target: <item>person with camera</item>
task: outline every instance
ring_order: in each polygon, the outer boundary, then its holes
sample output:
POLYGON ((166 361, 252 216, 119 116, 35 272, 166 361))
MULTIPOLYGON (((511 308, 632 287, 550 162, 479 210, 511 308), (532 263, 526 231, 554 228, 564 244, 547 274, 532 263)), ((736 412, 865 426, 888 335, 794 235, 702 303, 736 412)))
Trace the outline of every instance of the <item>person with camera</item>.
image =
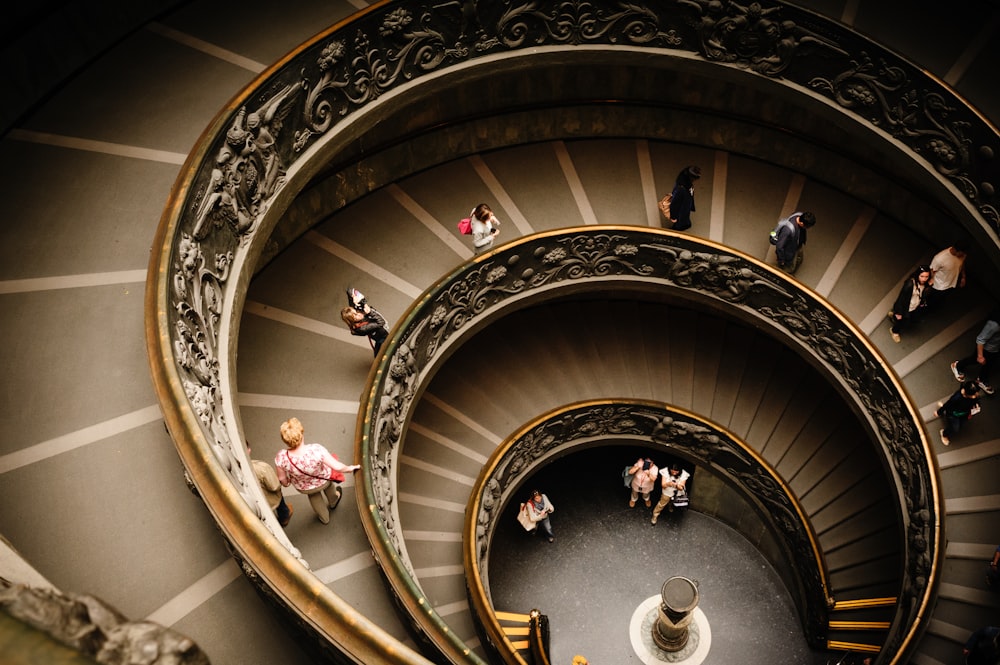
POLYGON ((649 457, 641 458, 627 471, 632 478, 630 486, 631 490, 629 505, 630 509, 634 507, 641 493, 646 507, 651 507, 651 502, 650 495, 654 488, 658 475, 659 470, 649 457))
POLYGON ((545 533, 549 543, 554 542, 554 535, 549 516, 554 512, 554 508, 548 497, 537 489, 532 491, 528 501, 520 505, 518 520, 526 530, 533 535, 538 532, 539 525, 545 533))
POLYGON ((686 483, 690 476, 689 472, 681 469, 677 462, 672 462, 668 469, 660 470, 661 482, 661 496, 653 511, 651 524, 655 525, 661 512, 667 506, 669 512, 674 512, 674 500, 678 495, 686 497, 686 483))
POLYGON ((374 353, 377 357, 380 347, 388 336, 387 324, 385 318, 376 310, 368 304, 364 295, 356 289, 352 288, 347 290, 348 306, 341 310, 342 319, 348 327, 352 335, 361 336, 367 336, 374 353))

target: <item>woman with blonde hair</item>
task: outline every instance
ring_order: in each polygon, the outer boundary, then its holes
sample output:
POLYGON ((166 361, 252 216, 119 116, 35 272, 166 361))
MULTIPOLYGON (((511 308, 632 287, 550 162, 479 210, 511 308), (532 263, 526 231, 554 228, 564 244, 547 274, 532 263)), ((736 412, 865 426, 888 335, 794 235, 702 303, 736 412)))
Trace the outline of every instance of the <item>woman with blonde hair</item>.
POLYGON ((339 484, 345 480, 344 472, 352 472, 360 469, 361 465, 346 465, 342 463, 322 445, 313 443, 304 444, 304 428, 299 420, 293 417, 282 424, 280 429, 281 437, 287 447, 275 456, 275 465, 279 481, 284 486, 293 485, 299 492, 307 495, 311 505, 319 520, 324 524, 329 523, 331 510, 337 506, 342 495, 342 491, 339 484))

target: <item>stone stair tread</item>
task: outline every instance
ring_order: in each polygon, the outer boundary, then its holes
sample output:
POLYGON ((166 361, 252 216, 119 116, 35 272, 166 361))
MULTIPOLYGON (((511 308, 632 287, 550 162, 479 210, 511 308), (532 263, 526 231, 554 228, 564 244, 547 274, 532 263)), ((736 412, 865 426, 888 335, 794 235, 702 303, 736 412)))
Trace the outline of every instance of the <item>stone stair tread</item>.
POLYGON ((973 543, 949 541, 946 545, 946 556, 950 558, 963 559, 971 559, 985 561, 991 560, 997 546, 997 543, 973 543))
POLYGON ((1000 609, 1000 595, 983 588, 972 588, 951 583, 941 582, 939 589, 939 597, 994 609, 1000 609))

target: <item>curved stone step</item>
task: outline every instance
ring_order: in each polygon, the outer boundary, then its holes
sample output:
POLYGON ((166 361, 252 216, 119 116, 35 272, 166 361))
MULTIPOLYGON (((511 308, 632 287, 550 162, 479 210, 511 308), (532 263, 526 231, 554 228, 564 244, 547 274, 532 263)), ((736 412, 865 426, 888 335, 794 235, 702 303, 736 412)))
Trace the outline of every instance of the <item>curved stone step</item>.
MULTIPOLYGON (((404 491, 404 496, 416 498, 423 515, 415 518, 418 525, 431 524, 436 520, 425 503, 443 502, 453 513, 465 498, 476 460, 485 455, 503 434, 524 421, 521 413, 574 400, 575 386, 593 384, 596 374, 619 377, 622 395, 660 394, 664 385, 671 386, 666 400, 683 406, 727 416, 734 432, 749 439, 766 441, 765 453, 781 463, 790 475, 804 473, 804 477, 819 475, 820 461, 810 462, 810 455, 787 456, 788 447, 805 425, 794 414, 822 412, 822 391, 804 389, 786 375, 784 383, 772 379, 776 359, 789 352, 774 347, 767 353, 762 349, 742 357, 729 349, 739 348, 739 332, 734 343, 712 345, 713 355, 703 361, 707 367, 740 366, 741 372, 715 373, 718 390, 714 390, 708 372, 696 372, 687 355, 681 351, 671 363, 670 345, 682 345, 692 337, 681 322, 669 321, 660 328, 649 327, 630 337, 642 351, 641 358, 655 352, 665 356, 654 363, 634 362, 622 368, 618 362, 595 373, 593 363, 574 362, 583 352, 592 358, 597 348, 622 347, 622 326, 601 325, 602 334, 611 336, 612 342, 589 342, 583 350, 574 349, 569 332, 584 324, 593 327, 592 317, 564 327, 553 321, 551 335, 552 363, 544 374, 570 375, 564 385, 538 379, 537 365, 511 363, 518 350, 538 336, 527 326, 516 327, 502 334, 492 328, 481 333, 488 354, 509 371, 492 378, 487 385, 470 378, 460 363, 441 369, 438 382, 427 392, 432 401, 420 408, 454 411, 450 417, 433 416, 435 427, 422 426, 418 417, 414 422, 421 428, 414 441, 429 440, 425 448, 437 448, 430 460, 420 460, 409 450, 403 462, 408 480, 440 484, 443 496, 427 497, 419 492, 404 491), (452 393, 464 394, 477 403, 491 404, 489 410, 469 413, 464 420, 454 418, 455 404, 452 393), (794 409, 790 418, 781 418, 793 394, 811 395, 802 404, 810 408, 794 409), (517 387, 527 382, 545 386, 551 393, 541 396, 527 395, 517 387), (475 442, 464 455, 448 457, 455 445, 467 446, 467 441, 475 442), (556 392, 560 385, 570 386, 574 389, 556 392), (455 470, 442 462, 450 460, 459 468, 455 470), (703 383, 695 389, 695 378, 703 383), (729 394, 732 402, 720 397, 729 394), (506 396, 497 401, 496 393, 506 396)), ((423 268, 393 259, 376 229, 363 227, 376 211, 384 208, 386 214, 401 201, 416 201, 422 210, 430 198, 433 171, 421 174, 419 186, 404 181, 389 192, 378 192, 340 213, 319 229, 322 239, 305 239, 316 247, 334 244, 328 263, 312 258, 328 284, 353 284, 370 294, 381 292, 388 302, 404 302, 399 294, 419 288, 423 268), (337 277, 337 271, 329 272, 332 264, 349 275, 337 277), (370 258, 363 255, 364 243, 375 245, 367 250, 370 258), (391 266, 391 270, 371 267, 379 263, 391 266)), ((864 580, 858 589, 846 582, 841 585, 847 595, 865 594, 866 585, 875 584, 878 574, 859 573, 850 563, 839 563, 861 549, 855 542, 885 537, 883 530, 865 534, 863 525, 872 523, 867 519, 878 497, 863 502, 857 494, 838 492, 830 484, 814 489, 810 500, 828 509, 816 511, 815 517, 821 541, 830 533, 838 580, 856 578, 864 580), (852 533, 853 542, 844 545, 842 533, 852 533), (855 517, 844 523, 843 510, 855 517), (830 509, 828 504, 839 504, 842 508, 830 509)), ((455 538, 450 527, 443 536, 431 528, 416 527, 417 532, 436 532, 431 541, 429 533, 418 533, 423 539, 415 550, 430 557, 419 566, 431 570, 454 570, 460 559, 433 559, 434 552, 454 552, 458 550, 439 541, 455 538)), ((332 301, 304 307, 310 313, 322 323, 336 329, 335 304, 341 292, 336 285, 328 291, 332 301)), ((477 195, 438 187, 437 210, 459 210, 477 195)), ((306 273, 289 281, 285 275, 269 278, 286 292, 301 294, 310 290, 306 273)), ((862 564, 866 571, 878 570, 893 575, 893 558, 870 557, 862 564)), ((366 368, 359 361, 359 348, 353 348, 345 361, 358 378, 366 368)), ((627 153, 635 152, 635 142, 601 142, 605 152, 616 147, 627 153)), ((566 166, 555 159, 545 163, 556 181, 565 176, 566 166)), ((882 275, 886 285, 875 293, 894 290, 899 277, 882 275)), ((839 447, 836 436, 830 439, 828 459, 838 459, 839 447)), ((607 317, 596 317, 600 324, 629 314, 613 308, 607 317)), ((840 275, 867 270, 871 284, 870 267, 852 263, 840 275)), ((371 294, 369 299, 393 319, 403 311, 392 312, 371 294)), ((503 164, 505 150, 485 157, 484 162, 503 164)), ((520 204, 521 190, 507 203, 513 211, 528 207, 520 204)), ((812 427, 820 432, 831 428, 835 423, 818 421, 812 427)), ((530 146, 533 151, 550 150, 558 155, 557 146, 530 146)), ((532 181, 534 188, 547 181, 535 171, 532 181)), ((473 163, 471 169, 482 175, 484 167, 473 160, 460 160, 473 163)), ((339 381, 336 386, 349 392, 352 381, 339 381)), ((883 228, 882 220, 874 220, 867 231, 883 228)), ((454 596, 442 591, 441 602, 452 603, 454 596)), ((526 147, 509 150, 514 156, 526 152, 526 147)), ((297 265, 293 250, 287 263, 297 265)), ((442 169, 443 173, 454 176, 454 168, 442 169)), ((256 280, 252 288, 252 297, 260 301, 256 293, 256 280)), ((846 235, 852 227, 844 224, 841 232, 846 235)), ((868 301, 875 300, 870 288, 866 293, 868 301)), ((443 523, 452 524, 455 520, 442 517, 443 523)), ((438 575, 435 588, 443 584, 438 575)), ((559 191, 548 185, 546 192, 559 191)), ((849 199, 842 204, 850 210, 849 199)), ((714 329, 706 334, 718 335, 714 329)))
MULTIPOLYGON (((588 326, 588 322, 601 319, 594 314, 615 308, 610 303, 573 301, 524 310, 496 323, 455 353, 430 384, 429 392, 456 412, 478 420, 490 420, 495 407, 509 412, 512 403, 529 405, 515 425, 523 424, 547 410, 573 401, 624 395, 677 403, 678 397, 698 413, 703 404, 718 404, 719 398, 708 400, 694 387, 696 376, 709 375, 709 383, 738 383, 744 363, 716 364, 714 372, 705 371, 716 354, 718 338, 726 336, 730 328, 696 313, 641 304, 614 303, 639 313, 631 318, 630 329, 643 334, 670 329, 671 321, 683 320, 693 333, 661 345, 644 359, 633 359, 636 364, 673 369, 684 358, 684 367, 671 371, 672 381, 653 382, 654 389, 645 394, 624 382, 632 374, 609 364, 622 360, 619 355, 604 356, 603 325, 588 326), (493 359, 490 355, 503 338, 517 338, 530 329, 534 344, 520 343, 518 358, 493 359), (600 379, 580 381, 562 359, 573 358, 600 379), (511 387, 510 376, 521 376, 523 368, 537 378, 511 387)), ((890 503, 882 482, 863 482, 878 475, 874 456, 856 444, 860 434, 856 424, 840 432, 835 425, 844 423, 848 414, 837 408, 814 375, 802 368, 801 375, 811 377, 780 391, 785 400, 769 402, 779 419, 791 409, 800 409, 803 416, 787 428, 768 427, 770 443, 763 452, 775 454, 773 461, 806 500, 803 506, 812 513, 836 516, 830 519, 856 533, 868 522, 867 507, 883 514, 890 503), (817 433, 830 430, 834 433, 818 439, 823 444, 816 448, 817 433), (810 394, 812 403, 800 397, 810 394)), ((453 513, 465 501, 478 469, 470 455, 455 456, 456 447, 445 448, 426 434, 439 428, 461 433, 451 414, 420 404, 411 424, 421 432, 412 447, 409 438, 403 455, 407 469, 400 480, 401 493, 421 497, 424 503, 437 499, 451 503, 453 513), (460 477, 445 477, 445 460, 453 460, 452 468, 466 468, 460 477), (422 469, 416 459, 426 460, 422 469), (438 475, 427 472, 433 466, 438 475)), ((869 533, 865 542, 842 545, 830 565, 835 595, 840 589, 861 594, 885 594, 885 588, 898 589, 898 535, 883 529, 869 533)), ((431 549, 421 545, 417 554, 411 551, 415 567, 460 566, 461 550, 442 546, 431 549)), ((420 523, 433 522, 433 517, 401 503, 400 520, 405 532, 412 512, 420 523)), ((780 345, 764 341, 777 355, 781 355, 780 345)), ((786 354, 783 365, 795 368, 795 361, 786 354)), ((510 432, 495 429, 494 435, 501 438, 510 432)), ((454 516, 446 522, 461 525, 454 516)), ((744 346, 744 353, 760 345, 744 346)))

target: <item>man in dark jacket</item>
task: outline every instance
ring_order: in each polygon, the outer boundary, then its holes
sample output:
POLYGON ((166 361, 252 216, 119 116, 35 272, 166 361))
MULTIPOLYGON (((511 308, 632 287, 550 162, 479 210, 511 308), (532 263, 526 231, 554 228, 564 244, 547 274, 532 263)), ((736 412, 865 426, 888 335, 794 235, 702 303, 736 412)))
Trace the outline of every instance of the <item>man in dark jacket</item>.
POLYGON ((781 220, 775 230, 773 238, 776 252, 778 266, 790 274, 795 273, 801 264, 803 256, 803 248, 806 243, 808 229, 815 225, 816 220, 814 214, 810 212, 796 212, 786 218, 781 220))
POLYGON ((985 626, 972 633, 963 648, 963 654, 967 665, 996 665, 1000 656, 1000 627, 992 626, 985 626))

